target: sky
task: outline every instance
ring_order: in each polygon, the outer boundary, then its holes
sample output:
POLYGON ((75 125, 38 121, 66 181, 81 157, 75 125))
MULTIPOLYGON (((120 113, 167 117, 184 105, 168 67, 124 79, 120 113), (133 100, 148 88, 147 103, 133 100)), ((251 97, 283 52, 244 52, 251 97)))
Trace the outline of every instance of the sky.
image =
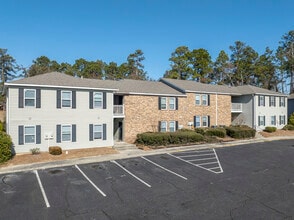
POLYGON ((126 62, 128 55, 139 49, 143 51, 145 58, 143 62, 148 76, 152 79, 156 80, 163 76, 166 70, 170 69, 170 60, 171 54, 178 46, 187 46, 190 50, 204 48, 209 52, 214 61, 222 49, 230 54, 229 46, 234 45, 234 41, 242 41, 254 49, 261 55, 267 46, 271 49, 277 49, 282 36, 294 28, 294 0, 288 0, 8 0, 0 0, 0 48, 8 49, 8 53, 16 59, 17 63, 28 68, 37 57, 45 56, 60 63, 65 62, 73 64, 76 59, 83 58, 89 61, 102 60, 107 63, 112 61, 120 64, 126 62))

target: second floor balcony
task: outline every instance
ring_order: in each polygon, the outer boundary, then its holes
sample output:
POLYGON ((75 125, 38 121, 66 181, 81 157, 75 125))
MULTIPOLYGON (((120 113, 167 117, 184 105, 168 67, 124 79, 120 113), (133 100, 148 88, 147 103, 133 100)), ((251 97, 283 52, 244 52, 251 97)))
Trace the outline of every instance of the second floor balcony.
POLYGON ((114 105, 113 108, 113 113, 114 117, 124 117, 124 105, 114 105))
POLYGON ((241 113, 242 111, 242 103, 231 103, 231 112, 234 113, 241 113))

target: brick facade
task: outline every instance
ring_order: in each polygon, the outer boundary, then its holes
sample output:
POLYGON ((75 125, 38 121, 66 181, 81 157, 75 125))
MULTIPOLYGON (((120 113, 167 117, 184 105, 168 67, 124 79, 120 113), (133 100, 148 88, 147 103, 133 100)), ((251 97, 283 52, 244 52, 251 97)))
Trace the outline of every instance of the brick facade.
POLYGON ((159 121, 178 121, 178 125, 189 129, 188 122, 193 122, 195 115, 204 116, 210 116, 210 126, 215 125, 231 125, 231 96, 227 95, 220 95, 210 94, 210 106, 195 106, 195 93, 187 93, 185 97, 178 97, 178 110, 159 110, 159 96, 129 95, 124 96, 125 115, 124 122, 124 141, 131 143, 134 142, 138 133, 149 132, 147 131, 154 132, 158 131, 159 121))

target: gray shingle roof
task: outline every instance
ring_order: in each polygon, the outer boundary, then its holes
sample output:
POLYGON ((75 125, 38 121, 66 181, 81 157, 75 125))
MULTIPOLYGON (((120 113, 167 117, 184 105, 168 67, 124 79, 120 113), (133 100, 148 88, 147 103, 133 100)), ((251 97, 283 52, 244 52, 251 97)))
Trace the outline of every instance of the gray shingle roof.
POLYGON ((289 95, 288 98, 289 99, 294 99, 294 93, 293 93, 289 95))
POLYGON ((266 95, 284 96, 288 96, 285 94, 273 91, 258 87, 250 85, 242 85, 244 86, 240 86, 234 87, 235 90, 243 95, 255 94, 266 95))

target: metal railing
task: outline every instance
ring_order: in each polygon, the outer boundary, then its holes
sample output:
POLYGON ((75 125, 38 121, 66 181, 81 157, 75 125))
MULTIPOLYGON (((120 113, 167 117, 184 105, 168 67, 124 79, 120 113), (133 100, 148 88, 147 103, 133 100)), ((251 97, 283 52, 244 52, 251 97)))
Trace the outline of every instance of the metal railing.
POLYGON ((232 103, 231 108, 231 112, 242 112, 242 103, 232 103))
POLYGON ((124 116, 124 105, 114 105, 113 108, 113 112, 114 116, 124 116))

